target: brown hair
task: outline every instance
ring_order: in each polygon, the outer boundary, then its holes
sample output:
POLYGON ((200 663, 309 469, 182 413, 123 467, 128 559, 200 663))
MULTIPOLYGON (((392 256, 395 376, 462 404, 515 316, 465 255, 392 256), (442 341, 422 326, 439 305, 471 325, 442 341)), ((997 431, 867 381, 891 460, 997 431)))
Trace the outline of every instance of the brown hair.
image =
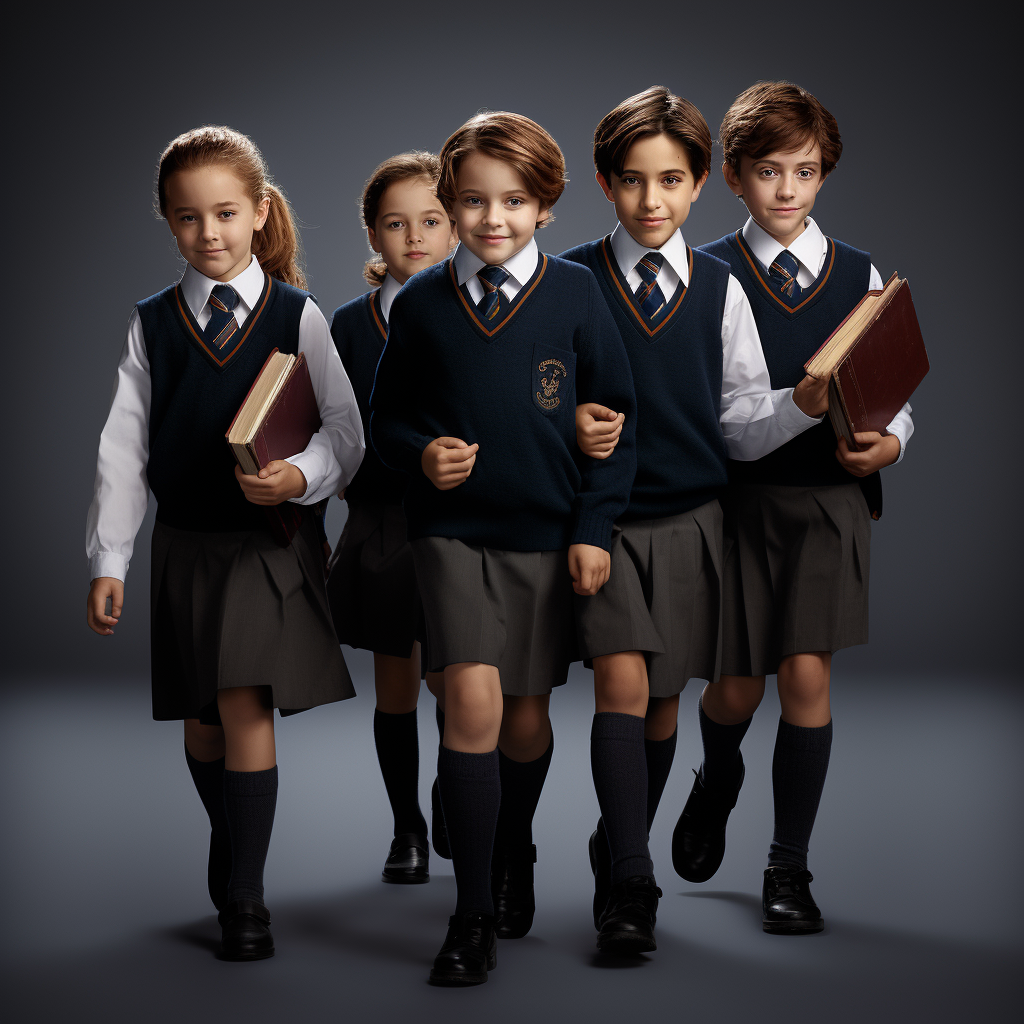
MULTIPOLYGON (((365 184, 360 202, 362 223, 365 228, 374 229, 381 201, 385 192, 390 185, 410 179, 425 178, 432 188, 436 187, 440 169, 440 160, 435 154, 424 151, 410 151, 390 157, 379 165, 365 184)), ((376 253, 364 265, 364 278, 370 286, 381 286, 388 272, 386 263, 380 253, 376 253)))
POLYGON ((267 197, 270 201, 267 218, 261 230, 253 232, 252 249, 264 271, 271 276, 300 288, 306 288, 306 280, 300 264, 300 245, 290 206, 280 189, 273 184, 262 155, 254 143, 246 135, 228 127, 207 125, 181 134, 168 145, 160 157, 156 188, 156 204, 160 215, 166 218, 166 183, 174 173, 222 163, 227 164, 240 180, 255 206, 267 197))
POLYGON ((609 184, 612 174, 621 175, 629 148, 640 139, 654 135, 667 134, 686 148, 694 180, 699 182, 710 169, 712 139, 709 127, 697 108, 688 100, 675 95, 663 86, 653 86, 621 102, 599 122, 594 135, 594 162, 597 169, 609 184))
POLYGON ((822 176, 829 174, 839 161, 842 151, 842 143, 836 119, 814 96, 798 85, 785 81, 761 81, 741 93, 726 112, 719 131, 725 162, 738 171, 741 157, 745 155, 756 160, 774 152, 792 152, 814 141, 820 148, 822 176))
MULTIPOLYGON (((457 200, 457 176, 462 160, 472 152, 481 152, 512 165, 523 180, 527 193, 540 200, 542 209, 550 210, 561 195, 567 181, 563 154, 554 139, 536 122, 520 114, 500 111, 481 113, 470 119, 445 142, 440 155, 441 168, 437 188, 438 197, 447 210, 451 211, 457 200)), ((542 228, 554 218, 549 214, 536 225, 542 228)))

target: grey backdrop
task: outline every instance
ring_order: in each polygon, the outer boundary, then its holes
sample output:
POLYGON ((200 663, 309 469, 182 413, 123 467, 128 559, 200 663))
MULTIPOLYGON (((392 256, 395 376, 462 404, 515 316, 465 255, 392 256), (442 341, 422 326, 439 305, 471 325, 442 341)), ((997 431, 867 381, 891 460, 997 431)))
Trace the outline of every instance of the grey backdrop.
MULTIPOLYGON (((552 254, 609 230, 614 214, 594 183, 589 144, 596 120, 626 95, 660 82, 695 101, 715 130, 732 97, 758 78, 787 77, 813 90, 838 118, 846 150, 838 169, 821 193, 814 213, 826 232, 870 251, 884 279, 895 269, 910 279, 933 369, 913 401, 917 431, 904 464, 885 473, 886 514, 874 533, 872 644, 843 656, 850 669, 880 667, 927 675, 943 669, 1016 673, 1019 453, 1016 436, 1020 359, 1016 308, 1007 300, 1016 206, 1003 200, 1017 139, 999 107, 1011 84, 991 72, 1010 56, 983 5, 972 5, 973 24, 942 31, 890 4, 868 21, 864 4, 816 6, 720 5, 712 10, 667 5, 526 3, 507 5, 259 5, 133 5, 130 16, 95 4, 57 20, 23 13, 9 33, 6 364, 6 560, 15 567, 7 586, 10 676, 86 670, 115 674, 146 671, 149 522, 141 530, 118 637, 101 641, 86 630, 82 613, 87 584, 83 536, 96 448, 132 303, 173 281, 182 268, 166 226, 151 214, 152 173, 162 146, 179 131, 206 122, 224 122, 254 136, 301 221, 310 281, 326 314, 359 292, 366 250, 354 206, 364 179, 379 160, 412 146, 438 149, 452 130, 481 107, 528 113, 551 131, 565 151, 571 181, 540 244, 552 254)), ((745 214, 715 170, 685 228, 689 243, 702 243, 739 226, 745 214)))

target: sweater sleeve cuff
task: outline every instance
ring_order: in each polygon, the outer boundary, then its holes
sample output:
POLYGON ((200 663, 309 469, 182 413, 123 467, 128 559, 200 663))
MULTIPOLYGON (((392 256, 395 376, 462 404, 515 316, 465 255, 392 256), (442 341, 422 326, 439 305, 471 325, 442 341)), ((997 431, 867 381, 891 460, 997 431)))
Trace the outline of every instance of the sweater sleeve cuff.
POLYGON ((606 551, 610 550, 611 538, 614 521, 598 513, 581 510, 577 515, 575 524, 570 543, 575 544, 586 544, 602 548, 606 551))
POLYGON ((112 552, 98 552, 89 559, 90 582, 100 577, 112 577, 124 582, 128 567, 128 562, 122 555, 112 552))

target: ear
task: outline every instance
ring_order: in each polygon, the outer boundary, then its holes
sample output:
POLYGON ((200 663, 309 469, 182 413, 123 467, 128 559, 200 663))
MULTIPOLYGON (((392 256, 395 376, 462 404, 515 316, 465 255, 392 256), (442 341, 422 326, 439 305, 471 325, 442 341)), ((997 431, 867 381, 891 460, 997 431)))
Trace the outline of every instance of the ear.
POLYGON ((551 207, 546 208, 541 208, 538 212, 536 226, 538 228, 546 227, 551 218, 551 207))
POLYGON ((738 197, 742 198, 742 186, 739 175, 733 166, 725 161, 722 166, 723 175, 730 190, 738 197))
POLYGON ((270 197, 265 197, 256 205, 256 214, 253 227, 255 231, 261 230, 265 224, 269 213, 270 203, 270 197))
POLYGON ((602 173, 598 171, 595 176, 598 183, 608 200, 614 202, 614 196, 606 179, 602 173))
POLYGON ((376 238, 376 233, 372 227, 367 227, 367 233, 368 243, 373 251, 380 254, 381 250, 376 238))
POLYGON ((696 184, 691 198, 691 202, 696 201, 709 175, 709 171, 705 171, 704 175, 701 178, 696 184))

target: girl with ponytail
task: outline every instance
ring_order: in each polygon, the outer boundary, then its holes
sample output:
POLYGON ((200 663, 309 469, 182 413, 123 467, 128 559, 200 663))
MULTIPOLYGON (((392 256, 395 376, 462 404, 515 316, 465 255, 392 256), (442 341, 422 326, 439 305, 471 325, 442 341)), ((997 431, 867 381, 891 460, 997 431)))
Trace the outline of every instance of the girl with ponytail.
MULTIPOLYGON (((418 753, 417 706, 421 675, 418 635, 419 599, 402 502, 407 477, 386 467, 370 448, 358 474, 345 493, 350 512, 336 552, 327 586, 335 627, 343 644, 374 651, 376 698, 374 734, 379 763, 394 816, 394 836, 382 874, 383 881, 406 884, 428 882, 427 826, 418 803, 418 753)), ((455 240, 449 219, 435 193, 440 161, 430 152, 407 152, 383 161, 366 183, 361 200, 362 222, 375 257, 367 262, 363 275, 373 289, 337 309, 330 329, 337 349, 353 384, 366 430, 375 369, 385 343, 392 300, 409 276, 446 258, 455 240)), ((439 805, 435 797, 434 846, 439 855, 449 856, 439 805)), ((426 679, 433 693, 439 693, 440 673, 426 679)), ((439 705, 438 722, 444 719, 439 705)))
POLYGON ((153 716, 157 720, 184 720, 185 758, 211 824, 207 885, 223 930, 221 956, 229 960, 257 960, 274 955, 269 914, 263 899, 263 872, 278 794, 273 708, 286 715, 355 694, 327 615, 323 558, 313 506, 348 484, 363 458, 363 432, 354 396, 321 312, 307 291, 299 260, 299 241, 286 198, 270 180, 262 155, 251 140, 231 128, 208 126, 179 135, 162 153, 157 176, 156 201, 187 264, 179 282, 138 303, 131 315, 109 415, 100 438, 95 489, 86 527, 91 582, 86 623, 99 635, 112 636, 122 612, 126 571, 151 490, 158 503, 152 542, 151 631, 153 716), (223 435, 273 349, 305 357, 323 425, 304 450, 246 477, 236 464, 223 435), (272 539, 263 507, 290 501, 301 524, 286 548, 272 539))

